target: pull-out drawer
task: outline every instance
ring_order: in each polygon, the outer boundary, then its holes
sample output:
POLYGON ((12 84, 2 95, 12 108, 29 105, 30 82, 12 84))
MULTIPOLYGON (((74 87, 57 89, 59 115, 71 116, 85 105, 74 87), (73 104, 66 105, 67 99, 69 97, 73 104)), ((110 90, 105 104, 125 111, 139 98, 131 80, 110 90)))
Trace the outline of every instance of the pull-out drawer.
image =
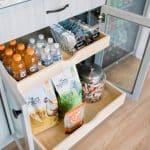
MULTIPOLYGON (((61 61, 56 62, 53 64, 47 67, 43 67, 37 72, 29 76, 28 76, 22 80, 17 82, 16 80, 9 75, 2 64, 1 62, 0 65, 0 72, 2 76, 2 78, 7 86, 9 86, 9 89, 13 94, 18 96, 18 95, 15 90, 19 90, 19 93, 25 93, 31 88, 36 85, 38 85, 42 83, 46 80, 47 80, 53 76, 57 75, 58 74, 64 70, 64 69, 77 64, 91 56, 95 54, 109 46, 109 42, 110 38, 109 35, 105 34, 106 33, 101 33, 100 36, 99 40, 98 40, 87 46, 86 46, 78 51, 73 55, 68 53, 65 51, 62 52, 63 56, 61 61), (44 80, 41 80, 42 79, 44 80)), ((20 104, 24 103, 25 101, 22 102, 21 98, 16 100, 19 101, 20 104)))
POLYGON ((126 94, 111 84, 112 83, 107 82, 106 85, 102 99, 98 102, 91 104, 87 104, 86 107, 85 112, 85 116, 84 125, 71 134, 65 134, 64 132, 63 125, 63 121, 58 124, 58 125, 43 132, 35 136, 33 134, 33 136, 37 149, 44 150, 49 150, 53 149, 62 150, 66 150, 70 148, 76 143, 80 140, 91 131, 105 119, 117 109, 124 103, 126 94))
POLYGON ((104 5, 106 0, 74 0, 57 0, 59 1, 51 0, 44 0, 44 9, 45 13, 46 25, 50 25, 58 22, 63 20, 74 16, 95 8, 100 6, 104 5))

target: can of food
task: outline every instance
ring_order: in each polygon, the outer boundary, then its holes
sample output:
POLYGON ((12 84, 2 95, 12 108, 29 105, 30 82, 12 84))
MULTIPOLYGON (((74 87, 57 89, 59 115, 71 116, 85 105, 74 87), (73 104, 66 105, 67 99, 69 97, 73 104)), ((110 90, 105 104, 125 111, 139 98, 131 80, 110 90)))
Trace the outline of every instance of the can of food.
POLYGON ((103 94, 104 86, 105 86, 106 76, 103 70, 102 69, 102 68, 95 64, 82 64, 79 68, 79 74, 81 79, 83 92, 83 100, 88 103, 92 103, 96 102, 100 100, 103 94))

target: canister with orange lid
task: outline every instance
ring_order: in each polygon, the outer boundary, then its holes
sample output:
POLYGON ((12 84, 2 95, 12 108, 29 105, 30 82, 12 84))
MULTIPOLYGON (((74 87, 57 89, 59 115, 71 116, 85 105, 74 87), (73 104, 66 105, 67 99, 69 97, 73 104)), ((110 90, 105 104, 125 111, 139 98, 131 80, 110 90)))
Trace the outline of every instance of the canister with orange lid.
POLYGON ((18 81, 26 77, 27 76, 26 67, 24 62, 20 54, 15 54, 13 57, 12 66, 11 64, 12 70, 12 74, 14 78, 18 81))
POLYGON ((34 50, 32 48, 28 48, 26 51, 24 59, 26 66, 27 72, 29 75, 34 73, 38 71, 38 59, 36 55, 35 54, 34 50))
POLYGON ((3 58, 3 63, 7 71, 11 74, 12 71, 11 66, 12 62, 13 50, 9 48, 8 47, 5 51, 3 58))
POLYGON ((18 43, 17 46, 16 53, 20 54, 23 59, 24 59, 25 51, 25 47, 24 43, 18 43))
POLYGON ((17 42, 16 40, 12 40, 10 41, 9 42, 9 48, 10 48, 14 51, 12 52, 16 52, 17 42))

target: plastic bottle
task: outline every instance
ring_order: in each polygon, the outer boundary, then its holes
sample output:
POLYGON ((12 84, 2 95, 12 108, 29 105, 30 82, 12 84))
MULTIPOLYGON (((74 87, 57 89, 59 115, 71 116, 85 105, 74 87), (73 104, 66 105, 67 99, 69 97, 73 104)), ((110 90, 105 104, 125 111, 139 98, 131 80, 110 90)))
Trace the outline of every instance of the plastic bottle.
POLYGON ((0 44, 0 60, 2 60, 4 55, 5 49, 5 45, 4 44, 0 44))
POLYGON ((45 38, 43 34, 39 34, 38 37, 37 43, 40 43, 44 49, 45 45, 46 47, 46 42, 45 38))
POLYGON ((24 62, 20 54, 15 54, 14 56, 13 54, 12 66, 11 64, 12 70, 12 76, 18 81, 26 77, 27 76, 26 67, 24 62))
POLYGON ((52 38, 48 38, 48 39, 47 43, 46 48, 50 50, 50 54, 51 53, 51 49, 55 48, 54 47, 53 39, 52 38))
POLYGON ((27 48, 28 47, 29 48, 33 48, 34 51, 36 48, 36 42, 34 38, 30 38, 29 41, 27 48))
POLYGON ((5 53, 3 59, 3 63, 7 71, 11 74, 12 72, 11 66, 12 62, 13 50, 9 48, 5 50, 5 53))
POLYGON ((25 45, 23 43, 19 43, 18 42, 17 47, 16 53, 20 54, 23 59, 24 59, 25 51, 25 45))
POLYGON ((48 38, 47 44, 51 46, 52 44, 53 46, 53 38, 48 38))
POLYGON ((51 45, 47 44, 45 48, 41 51, 41 61, 42 65, 47 66, 51 65, 53 62, 53 57, 51 55, 51 45))
POLYGON ((54 47, 52 48, 51 49, 51 56, 53 57, 53 61, 57 61, 61 60, 61 50, 59 44, 60 43, 54 43, 54 47))
POLYGON ((41 59, 41 53, 43 50, 44 49, 41 43, 36 43, 36 47, 35 54, 37 55, 39 62, 41 59))
POLYGON ((27 74, 31 75, 32 74, 38 71, 38 59, 36 55, 35 54, 34 50, 32 48, 28 48, 25 55, 24 59, 26 66, 27 74))
POLYGON ((9 42, 9 48, 11 48, 15 54, 16 51, 17 43, 17 41, 16 40, 12 40, 10 41, 9 42))

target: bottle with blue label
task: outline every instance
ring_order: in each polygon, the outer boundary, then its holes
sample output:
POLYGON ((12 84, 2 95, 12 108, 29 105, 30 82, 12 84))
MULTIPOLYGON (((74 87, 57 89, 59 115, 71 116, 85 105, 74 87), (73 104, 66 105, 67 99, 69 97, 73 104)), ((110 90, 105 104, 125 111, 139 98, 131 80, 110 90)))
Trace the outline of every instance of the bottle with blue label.
POLYGON ((51 56, 53 57, 53 61, 57 61, 61 60, 62 56, 61 49, 59 43, 54 43, 54 47, 52 48, 51 49, 51 56))
POLYGON ((51 55, 51 45, 50 45, 47 43, 46 47, 42 49, 44 50, 41 51, 41 62, 43 66, 48 66, 52 64, 53 62, 53 57, 51 55))

